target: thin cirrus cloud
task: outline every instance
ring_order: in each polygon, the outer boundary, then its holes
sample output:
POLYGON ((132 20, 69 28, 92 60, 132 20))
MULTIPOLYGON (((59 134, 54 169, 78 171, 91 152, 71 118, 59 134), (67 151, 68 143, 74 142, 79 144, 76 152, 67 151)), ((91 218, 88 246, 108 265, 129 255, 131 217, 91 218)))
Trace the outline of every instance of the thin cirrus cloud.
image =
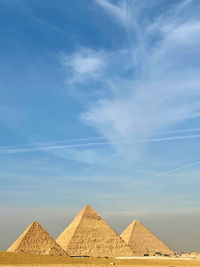
POLYGON ((87 48, 80 48, 79 51, 70 56, 63 56, 62 60, 64 67, 65 65, 66 70, 70 72, 71 77, 67 79, 67 83, 71 84, 72 85, 76 83, 83 83, 89 80, 94 79, 100 79, 103 70, 106 64, 106 59, 105 61, 104 53, 101 51, 97 51, 97 52, 87 48))
POLYGON ((129 9, 126 1, 120 1, 119 4, 113 4, 109 1, 105 0, 94 0, 94 2, 98 4, 101 7, 107 11, 115 20, 116 21, 120 23, 120 24, 127 25, 129 24, 131 18, 130 13, 130 9, 129 9))
MULTIPOLYGON (((200 20, 196 10, 191 1, 173 5, 171 10, 161 14, 151 21, 147 15, 153 10, 147 9, 148 5, 142 5, 137 1, 124 1, 123 6, 107 0, 101 1, 96 0, 95 3, 106 11, 106 13, 112 20, 120 17, 119 14, 124 14, 125 6, 130 11, 120 23, 127 27, 127 21, 129 22, 127 36, 127 47, 122 49, 126 51, 124 61, 128 64, 122 64, 118 72, 107 74, 104 78, 104 85, 102 89, 112 92, 108 97, 102 97, 95 102, 88 106, 87 110, 81 115, 81 120, 88 125, 93 127, 111 142, 115 141, 114 135, 121 139, 138 139, 138 137, 149 138, 154 137, 159 130, 173 130, 177 123, 186 123, 192 119, 198 119, 200 115, 200 92, 199 88, 200 80, 198 72, 199 68, 199 63, 198 58, 200 57, 199 46, 200 20), (126 80, 120 73, 124 72, 127 65, 133 70, 130 75, 128 72, 126 80), (136 15, 134 9, 137 2, 139 6, 136 15), (130 18, 131 10, 133 15, 130 18), (191 12, 187 12, 189 8, 191 12)), ((107 52, 107 69, 111 68, 114 62, 107 52)), ((115 60, 120 55, 119 51, 112 51, 115 56, 115 60)), ((113 144, 118 148, 119 144, 113 144)), ((101 76, 99 82, 103 81, 101 76)))

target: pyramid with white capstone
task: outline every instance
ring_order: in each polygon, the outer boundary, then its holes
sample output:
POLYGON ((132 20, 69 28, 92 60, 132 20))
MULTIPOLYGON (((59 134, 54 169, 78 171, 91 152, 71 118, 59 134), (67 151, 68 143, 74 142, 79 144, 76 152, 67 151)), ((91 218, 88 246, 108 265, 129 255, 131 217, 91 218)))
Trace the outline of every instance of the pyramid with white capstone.
POLYGON ((68 252, 70 256, 80 256, 103 257, 113 257, 134 256, 133 252, 130 247, 126 243, 89 205, 87 205, 75 218, 72 222, 61 234, 56 240, 59 245, 68 252))
POLYGON ((138 256, 146 254, 153 255, 156 253, 161 253, 162 255, 166 254, 171 255, 175 254, 174 253, 171 249, 154 234, 148 229, 139 221, 138 220, 134 220, 122 233, 121 235, 120 235, 123 239, 133 250, 138 256))
POLYGON ((7 251, 10 252, 35 254, 46 255, 67 256, 68 255, 60 246, 43 228, 38 222, 33 222, 19 237, 9 248, 7 251))

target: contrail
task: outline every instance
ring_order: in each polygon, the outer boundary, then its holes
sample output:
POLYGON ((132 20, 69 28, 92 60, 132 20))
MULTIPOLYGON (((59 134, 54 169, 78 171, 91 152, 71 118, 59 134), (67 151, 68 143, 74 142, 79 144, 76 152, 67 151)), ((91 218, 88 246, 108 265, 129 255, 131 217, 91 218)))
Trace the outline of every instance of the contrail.
MULTIPOLYGON (((168 171, 160 173, 154 176, 138 181, 138 183, 144 183, 153 181, 160 177, 165 176, 169 174, 171 174, 184 169, 189 168, 193 166, 198 165, 200 164, 200 160, 198 161, 196 161, 192 163, 181 166, 177 168, 172 169, 168 171)), ((137 184, 137 181, 136 182, 137 184)))
POLYGON ((37 147, 42 146, 51 145, 51 146, 64 143, 68 143, 79 142, 85 141, 100 140, 104 140, 107 138, 100 136, 95 137, 82 138, 66 139, 54 141, 44 142, 40 142, 36 141, 34 142, 21 145, 11 146, 5 146, 2 148, 9 149, 23 148, 30 147, 37 147))
POLYGON ((155 138, 143 140, 138 140, 139 143, 156 142, 171 141, 185 139, 193 139, 200 138, 200 135, 185 135, 183 136, 173 136, 169 137, 155 138))
MULTIPOLYGON (((108 138, 101 136, 96 136, 94 137, 90 137, 76 138, 59 140, 55 141, 41 142, 36 141, 34 142, 21 145, 11 146, 3 146, 3 148, 8 149, 12 149, 30 147, 36 147, 50 145, 55 145, 65 143, 70 143, 86 141, 99 140, 105 140, 108 138)), ((162 132, 158 132, 158 134, 177 133, 191 132, 200 131, 200 128, 188 128, 184 129, 171 130, 162 132)), ((117 140, 117 139, 119 140, 121 139, 117 136, 111 136, 111 138, 117 140)), ((149 140, 145 140, 150 142, 151 140, 150 138, 149 140)), ((140 142, 144 142, 144 140, 140 140, 140 142)), ((158 141, 161 140, 161 141, 163 140, 159 138, 158 141)))
MULTIPOLYGON (((0 154, 15 154, 20 153, 37 152, 42 151, 40 152, 55 150, 71 148, 91 147, 95 146, 110 145, 126 143, 140 143, 157 142, 172 141, 176 140, 193 139, 200 138, 200 135, 187 135, 183 136, 173 136, 169 137, 157 138, 138 140, 124 140, 120 139, 112 142, 113 141, 101 142, 94 142, 75 144, 58 145, 44 146, 38 146, 36 145, 32 147, 1 147, 0 150, 0 154)), ((81 140, 79 139, 75 139, 79 141, 81 140)))
POLYGON ((11 154, 22 153, 33 152, 37 152, 42 151, 40 152, 55 150, 70 148, 76 148, 85 147, 94 146, 105 145, 112 144, 112 142, 96 142, 94 143, 89 143, 79 144, 65 145, 47 146, 38 147, 24 148, 20 148, 4 149, 0 149, 0 154, 11 154))
POLYGON ((161 134, 174 133, 178 133, 191 132, 200 131, 200 128, 185 128, 187 129, 182 129, 170 130, 162 132, 159 133, 161 134))

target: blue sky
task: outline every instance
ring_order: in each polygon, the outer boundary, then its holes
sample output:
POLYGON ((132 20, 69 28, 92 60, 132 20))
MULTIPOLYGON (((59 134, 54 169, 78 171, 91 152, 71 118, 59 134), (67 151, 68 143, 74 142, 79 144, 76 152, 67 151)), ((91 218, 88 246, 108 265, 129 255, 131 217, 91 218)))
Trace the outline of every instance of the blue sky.
MULTIPOLYGON (((90 204, 106 216, 107 220, 112 222, 116 230, 122 230, 134 218, 142 219, 154 229, 158 229, 157 220, 167 214, 171 221, 175 220, 175 229, 181 229, 180 235, 186 231, 186 226, 180 227, 183 216, 187 222, 190 218, 196 232, 200 235, 200 231, 195 225, 200 203, 200 160, 199 156, 200 120, 200 78, 199 74, 200 60, 200 2, 196 0, 169 1, 165 0, 124 0, 120 1, 104 0, 42 0, 0 0, 0 58, 0 208, 4 214, 3 229, 4 233, 9 221, 17 220, 16 226, 11 233, 12 238, 34 219, 38 219, 56 233, 56 228, 48 224, 58 214, 65 214, 67 221, 86 204, 90 204), (112 220, 121 216, 121 223, 112 220), (16 213, 21 215, 16 219, 16 213)), ((193 237, 184 245, 182 239, 173 239, 174 232, 167 240, 174 249, 198 249, 193 237)), ((2 250, 6 248, 9 240, 1 243, 2 250)), ((159 229, 161 235, 166 227, 164 223, 159 229)))

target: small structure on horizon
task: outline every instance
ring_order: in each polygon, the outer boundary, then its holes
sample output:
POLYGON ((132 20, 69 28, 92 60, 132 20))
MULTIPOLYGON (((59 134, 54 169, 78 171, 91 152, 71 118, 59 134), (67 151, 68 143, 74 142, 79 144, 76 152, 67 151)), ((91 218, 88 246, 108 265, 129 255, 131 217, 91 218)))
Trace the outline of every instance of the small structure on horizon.
POLYGON ((174 255, 174 252, 163 242, 154 234, 139 221, 138 220, 134 220, 122 233, 121 235, 120 235, 123 239, 133 250, 138 256, 149 255, 174 255))
POLYGON ((134 256, 133 252, 129 246, 96 212, 88 204, 75 218, 72 222, 61 234, 56 240, 56 241, 64 250, 68 252, 70 256, 80 256, 103 257, 125 257, 134 256))
POLYGON ((60 246, 48 233, 38 222, 33 222, 19 237, 8 249, 7 251, 9 252, 24 253, 36 254, 45 255, 64 256, 68 256, 67 252, 64 251, 60 246))

